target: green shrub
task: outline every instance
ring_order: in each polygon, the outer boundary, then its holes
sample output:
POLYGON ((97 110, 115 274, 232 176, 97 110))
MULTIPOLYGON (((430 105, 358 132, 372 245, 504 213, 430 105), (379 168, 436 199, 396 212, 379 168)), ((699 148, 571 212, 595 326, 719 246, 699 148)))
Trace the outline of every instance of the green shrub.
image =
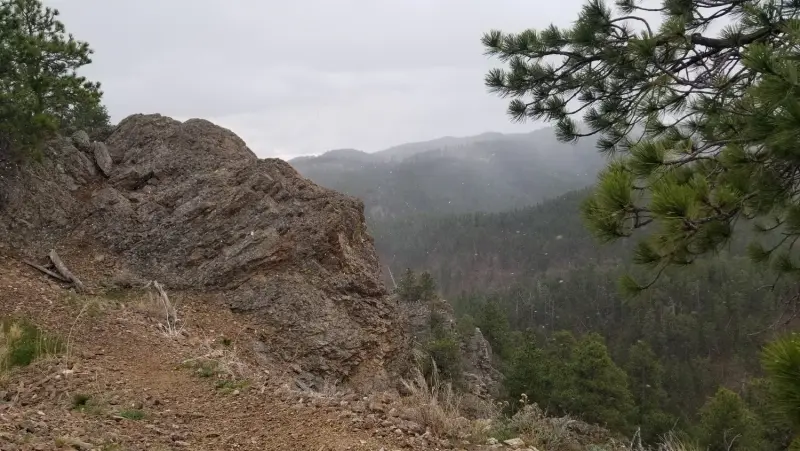
POLYGON ((457 385, 461 381, 463 374, 459 342, 453 337, 446 337, 430 341, 426 349, 435 363, 440 375, 445 379, 450 381, 457 385))

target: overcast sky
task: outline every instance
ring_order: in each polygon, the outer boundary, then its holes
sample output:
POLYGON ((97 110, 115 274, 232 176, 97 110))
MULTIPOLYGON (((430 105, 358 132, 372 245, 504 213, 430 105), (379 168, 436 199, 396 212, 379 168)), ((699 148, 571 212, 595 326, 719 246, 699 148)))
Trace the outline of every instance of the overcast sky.
POLYGON ((103 84, 105 101, 115 122, 132 113, 159 113, 183 120, 199 116, 234 130, 260 157, 275 156, 286 158, 348 147, 372 152, 398 144, 446 136, 467 136, 487 131, 524 132, 539 126, 535 124, 513 124, 505 114, 506 102, 488 93, 482 82, 487 69, 501 64, 484 56, 479 37, 491 28, 513 31, 572 23, 583 1, 577 0, 298 0, 294 2, 269 0, 45 0, 45 5, 58 7, 68 31, 95 48, 94 62, 82 73, 103 84))

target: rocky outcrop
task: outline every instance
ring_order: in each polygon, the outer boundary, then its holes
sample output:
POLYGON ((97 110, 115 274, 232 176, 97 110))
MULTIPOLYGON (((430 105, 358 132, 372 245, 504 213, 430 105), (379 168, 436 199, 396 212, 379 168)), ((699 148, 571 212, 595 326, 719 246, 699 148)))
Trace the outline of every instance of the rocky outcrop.
POLYGON ((458 337, 462 359, 461 360, 464 379, 467 392, 482 399, 490 399, 497 396, 502 375, 493 365, 492 348, 478 327, 468 331, 457 331, 455 318, 452 307, 446 300, 437 299, 429 302, 421 301, 401 304, 401 309, 408 320, 408 334, 416 344, 425 344, 431 337, 431 315, 437 315, 441 318, 440 323, 446 331, 458 337))
POLYGON ((464 357, 464 372, 467 385, 472 393, 481 398, 487 399, 496 397, 498 394, 499 383, 503 375, 494 367, 491 346, 485 338, 479 328, 475 327, 470 335, 462 338, 461 347, 462 353, 464 357))
POLYGON ((362 202, 321 187, 301 177, 289 164, 277 159, 258 159, 240 138, 228 130, 198 118, 182 122, 158 115, 132 115, 121 122, 104 142, 88 143, 84 133, 52 143, 42 164, 12 168, 0 173, 0 190, 7 200, 0 206, 0 233, 4 233, 5 245, 26 252, 51 245, 100 246, 118 257, 130 270, 147 279, 157 279, 173 290, 216 292, 233 310, 257 318, 261 337, 256 346, 268 360, 294 361, 302 372, 362 384, 382 380, 404 362, 404 341, 396 310, 379 278, 379 263, 366 227, 362 202))

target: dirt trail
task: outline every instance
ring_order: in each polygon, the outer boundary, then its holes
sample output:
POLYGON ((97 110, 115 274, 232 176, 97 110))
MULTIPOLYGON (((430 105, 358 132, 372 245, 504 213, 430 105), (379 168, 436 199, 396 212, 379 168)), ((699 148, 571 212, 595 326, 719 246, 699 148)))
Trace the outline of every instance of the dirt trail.
POLYGON ((248 354, 239 351, 254 332, 241 318, 214 304, 212 300, 175 293, 174 298, 180 302, 179 315, 184 321, 184 333, 178 338, 167 337, 158 328, 157 310, 150 309, 147 295, 108 291, 102 295, 77 295, 11 257, 0 256, 0 316, 28 319, 65 341, 68 353, 38 361, 0 379, 0 450, 96 449, 101 450, 353 450, 434 449, 409 445, 406 437, 378 437, 379 430, 354 426, 340 400, 321 396, 291 394, 282 383, 280 369, 263 370, 248 354))

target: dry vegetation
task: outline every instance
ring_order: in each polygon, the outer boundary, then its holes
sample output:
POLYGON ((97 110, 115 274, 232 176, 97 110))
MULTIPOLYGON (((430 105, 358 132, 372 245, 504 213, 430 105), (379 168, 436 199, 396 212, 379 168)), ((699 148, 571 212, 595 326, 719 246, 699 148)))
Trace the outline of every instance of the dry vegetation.
POLYGON ((604 429, 567 416, 556 417, 550 416, 535 404, 530 404, 524 395, 520 400, 515 413, 509 417, 502 415, 509 405, 487 403, 482 411, 486 413, 479 418, 467 419, 463 408, 464 398, 447 383, 434 376, 431 380, 426 379, 418 366, 412 379, 402 381, 408 393, 400 402, 416 421, 438 435, 469 441, 473 443, 501 443, 508 439, 519 438, 527 445, 540 450, 555 451, 701 451, 695 446, 684 442, 676 435, 668 435, 654 450, 644 446, 635 438, 627 441, 613 437, 604 429))

